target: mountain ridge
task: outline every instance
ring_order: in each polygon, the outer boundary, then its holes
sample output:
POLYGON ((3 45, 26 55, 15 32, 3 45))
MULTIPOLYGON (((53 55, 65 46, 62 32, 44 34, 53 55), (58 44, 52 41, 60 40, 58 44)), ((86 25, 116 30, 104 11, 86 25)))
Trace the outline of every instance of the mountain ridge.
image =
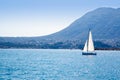
POLYGON ((120 31, 120 8, 110 8, 102 7, 89 12, 84 15, 76 20, 67 27, 64 29, 60 31, 46 36, 32 37, 0 37, 0 48, 5 47, 10 47, 12 46, 10 45, 15 45, 11 47, 29 47, 32 48, 34 45, 34 48, 58 48, 58 47, 63 48, 82 48, 84 42, 87 38, 89 28, 90 28, 93 34, 93 40, 97 43, 96 47, 99 48, 103 47, 100 45, 103 45, 104 47, 103 46, 104 49, 106 45, 107 48, 120 48, 120 35, 119 37, 120 31), (19 46, 20 45, 22 46, 19 46), (56 46, 57 44, 57 47, 56 46))
MULTIPOLYGON (((84 39, 86 38, 82 36, 86 36, 87 34, 88 29, 91 28, 93 33, 94 38, 97 39, 106 39, 104 38, 110 39, 117 38, 118 40, 117 36, 112 36, 114 35, 109 36, 110 31, 112 33, 116 33, 113 31, 117 31, 116 35, 117 34, 120 33, 120 29, 119 28, 120 24, 119 24, 120 22, 119 17, 120 19, 119 13, 120 15, 120 8, 115 9, 113 8, 98 8, 98 9, 91 11, 87 13, 83 16, 80 18, 76 20, 66 28, 61 31, 54 34, 52 34, 44 37, 57 38, 59 38, 60 35, 60 38, 64 36, 65 36, 65 38, 71 39, 73 37, 77 39, 84 39), (102 26, 105 29, 101 29, 102 26), (74 33, 73 34, 73 35, 70 34, 74 33), (98 33, 99 35, 99 36, 97 35, 98 33), (98 30, 100 31, 95 31, 98 30), (109 37, 111 38, 106 38, 109 37), (116 16, 117 14, 117 18, 116 16), (119 23, 116 23, 117 22, 119 23), (109 32, 106 32, 107 31, 109 32)), ((120 38, 119 35, 118 37, 120 38)))

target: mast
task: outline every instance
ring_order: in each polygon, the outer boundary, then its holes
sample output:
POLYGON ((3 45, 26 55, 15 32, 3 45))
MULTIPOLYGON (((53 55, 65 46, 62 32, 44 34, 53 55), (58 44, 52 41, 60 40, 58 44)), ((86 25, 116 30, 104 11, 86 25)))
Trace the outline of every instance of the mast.
POLYGON ((89 39, 90 27, 88 33, 87 45, 87 53, 89 48, 89 46, 88 48, 89 44, 89 39))

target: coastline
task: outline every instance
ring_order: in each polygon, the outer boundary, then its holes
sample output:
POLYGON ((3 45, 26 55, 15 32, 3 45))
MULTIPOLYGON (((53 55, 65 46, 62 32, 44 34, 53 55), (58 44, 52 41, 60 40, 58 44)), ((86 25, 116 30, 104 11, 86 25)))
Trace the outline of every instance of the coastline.
MULTIPOLYGON (((54 50, 81 50, 83 49, 71 48, 73 49, 67 48, 56 48, 58 49, 54 48, 0 48, 1 49, 42 49, 46 50, 44 49, 49 50, 47 49, 54 50)), ((98 48, 94 50, 101 51, 99 50, 106 51, 120 51, 120 48, 106 48, 102 49, 100 48, 98 49, 98 48)))

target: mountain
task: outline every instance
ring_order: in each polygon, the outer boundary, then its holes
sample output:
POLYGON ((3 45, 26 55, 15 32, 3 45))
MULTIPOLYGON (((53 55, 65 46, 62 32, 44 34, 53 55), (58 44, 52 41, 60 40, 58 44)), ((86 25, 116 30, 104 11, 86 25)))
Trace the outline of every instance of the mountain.
POLYGON ((60 31, 50 35, 37 37, 0 37, 0 48, 4 47, 5 49, 6 47, 8 48, 12 46, 13 47, 18 47, 22 48, 25 47, 33 48, 34 45, 34 48, 59 48, 83 48, 80 46, 83 46, 85 40, 86 40, 88 33, 88 31, 90 28, 93 34, 93 38, 96 44, 97 45, 95 45, 98 49, 103 47, 104 48, 120 48, 120 35, 119 37, 120 31, 120 8, 114 9, 115 8, 110 8, 102 7, 89 12, 84 15, 80 18, 76 20, 66 28, 60 31))
POLYGON ((46 38, 56 39, 60 39, 64 40, 62 39, 69 40, 78 39, 82 40, 87 38, 86 37, 88 33, 88 31, 89 27, 92 31, 94 39, 120 39, 120 35, 119 37, 120 31, 120 8, 116 9, 112 8, 99 8, 97 9, 87 13, 83 16, 75 21, 69 26, 65 29, 59 32, 43 37, 46 38))

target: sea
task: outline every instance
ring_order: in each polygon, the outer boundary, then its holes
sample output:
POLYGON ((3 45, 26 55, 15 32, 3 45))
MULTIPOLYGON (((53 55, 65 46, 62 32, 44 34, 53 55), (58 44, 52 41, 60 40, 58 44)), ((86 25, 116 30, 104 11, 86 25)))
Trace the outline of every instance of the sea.
POLYGON ((120 51, 100 51, 102 50, 96 51, 97 55, 96 56, 92 55, 90 56, 86 56, 82 55, 82 51, 78 49, 79 50, 71 49, 0 49, 0 80, 120 80, 120 51))

